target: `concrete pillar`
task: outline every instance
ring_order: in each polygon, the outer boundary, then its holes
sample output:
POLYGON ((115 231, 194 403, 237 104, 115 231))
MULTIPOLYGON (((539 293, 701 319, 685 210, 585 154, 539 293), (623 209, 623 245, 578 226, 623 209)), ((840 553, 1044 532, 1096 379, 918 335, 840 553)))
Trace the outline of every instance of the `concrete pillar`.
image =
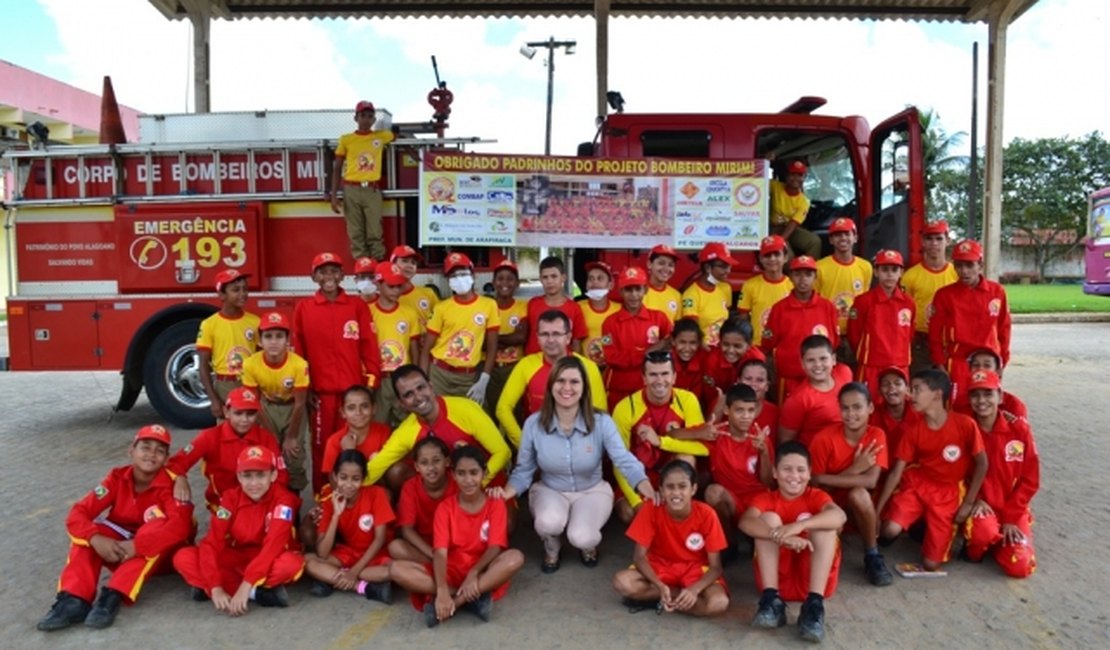
POLYGON ((984 273, 988 278, 997 280, 1001 255, 1003 141, 1003 129, 1006 47, 1007 30, 1020 4, 1020 0, 993 0, 988 9, 989 50, 988 59, 988 91, 984 201, 983 210, 983 240, 985 259, 984 273))
POLYGON ((595 0, 594 8, 596 27, 596 64, 597 116, 603 116, 607 115, 608 69, 608 29, 610 0, 595 0))
POLYGON ((204 3, 195 3, 189 10, 189 18, 193 28, 194 89, 194 113, 211 113, 210 90, 210 83, 209 40, 211 16, 204 3))

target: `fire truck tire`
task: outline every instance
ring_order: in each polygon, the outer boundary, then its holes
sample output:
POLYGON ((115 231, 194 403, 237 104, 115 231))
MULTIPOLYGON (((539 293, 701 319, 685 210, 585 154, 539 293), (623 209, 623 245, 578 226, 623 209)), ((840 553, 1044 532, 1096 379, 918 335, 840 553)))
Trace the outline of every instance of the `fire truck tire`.
POLYGON ((212 426, 215 422, 210 410, 210 401, 201 383, 199 373, 199 358, 195 346, 197 333, 200 323, 200 319, 190 319, 173 324, 157 335, 148 349, 143 368, 143 382, 149 400, 157 412, 169 423, 175 426, 188 429, 198 429, 212 426))

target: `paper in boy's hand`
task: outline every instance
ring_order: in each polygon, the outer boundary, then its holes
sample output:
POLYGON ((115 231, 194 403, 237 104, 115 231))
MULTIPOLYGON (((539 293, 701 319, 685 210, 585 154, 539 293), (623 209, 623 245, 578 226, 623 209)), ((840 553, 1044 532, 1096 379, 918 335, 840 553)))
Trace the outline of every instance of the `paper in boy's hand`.
POLYGON ((947 576, 947 571, 942 570, 930 571, 925 568, 921 563, 911 562, 904 562, 895 564, 895 569, 900 576, 907 579, 920 578, 939 578, 947 576))

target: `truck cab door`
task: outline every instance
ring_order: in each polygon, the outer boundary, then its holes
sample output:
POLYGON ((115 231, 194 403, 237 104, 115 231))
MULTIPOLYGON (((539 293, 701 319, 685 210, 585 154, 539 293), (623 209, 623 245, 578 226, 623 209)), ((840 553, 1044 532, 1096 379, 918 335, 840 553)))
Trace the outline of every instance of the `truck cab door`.
POLYGON ((864 219, 861 253, 866 259, 872 259, 880 249, 893 249, 901 252, 909 264, 919 260, 921 247, 920 233, 925 221, 925 175, 920 117, 916 108, 910 108, 882 122, 872 131, 869 156, 871 204, 876 211, 864 219))

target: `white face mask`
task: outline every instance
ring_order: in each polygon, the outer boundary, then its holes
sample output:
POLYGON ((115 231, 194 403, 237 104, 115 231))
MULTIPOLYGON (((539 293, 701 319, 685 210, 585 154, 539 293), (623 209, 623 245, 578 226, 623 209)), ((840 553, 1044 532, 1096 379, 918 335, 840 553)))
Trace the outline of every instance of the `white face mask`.
POLYGON ((474 285, 474 278, 470 275, 458 275, 449 278, 448 283, 451 290, 457 294, 465 294, 471 291, 474 285))
POLYGON ((591 289, 586 292, 587 297, 591 300, 598 301, 608 296, 609 294, 609 290, 600 288, 595 289, 591 289))
POLYGON ((377 291, 376 285, 369 279, 358 279, 355 284, 358 291, 361 295, 371 295, 377 291))
POLYGON ((712 285, 717 285, 720 281, 711 273, 706 273, 705 278, 706 282, 712 285))

